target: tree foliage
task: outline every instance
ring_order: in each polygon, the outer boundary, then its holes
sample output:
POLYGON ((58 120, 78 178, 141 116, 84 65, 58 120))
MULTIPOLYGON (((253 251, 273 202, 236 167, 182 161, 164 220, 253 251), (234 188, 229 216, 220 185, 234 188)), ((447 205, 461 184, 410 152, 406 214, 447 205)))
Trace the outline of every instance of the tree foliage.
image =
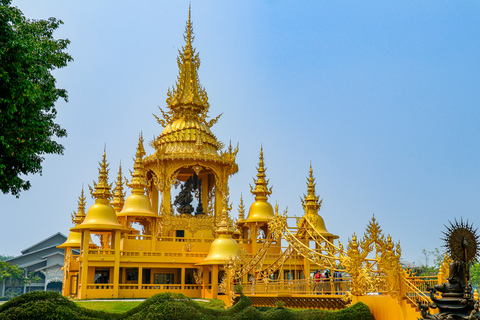
POLYGON ((434 248, 436 249, 430 251, 424 248, 422 251, 423 258, 420 263, 420 267, 416 271, 416 276, 436 276, 438 273, 442 262, 445 256, 445 249, 434 248))
POLYGON ((0 261, 4 261, 8 259, 13 258, 13 256, 0 254, 0 261))
POLYGON ((470 267, 470 283, 477 288, 480 288, 480 263, 478 262, 474 262, 470 267))
POLYGON ((54 104, 60 97, 67 101, 67 92, 63 89, 56 88, 56 81, 50 71, 66 66, 68 62, 73 60, 71 56, 64 51, 70 42, 68 39, 53 39, 53 33, 63 22, 52 17, 47 20, 28 20, 19 9, 11 6, 11 0, 0 0, 0 190, 4 193, 10 193, 18 197, 21 191, 30 189, 30 182, 25 180, 23 175, 41 173, 44 154, 63 154, 64 147, 52 139, 66 137, 66 131, 54 122, 57 112, 54 104))
MULTIPOLYGON (((24 277, 24 270, 20 268, 16 265, 12 265, 8 262, 0 261, 0 283, 4 280, 8 280, 12 288, 22 285, 23 285, 24 277)), ((14 290, 10 290, 10 295, 14 296, 14 290)))

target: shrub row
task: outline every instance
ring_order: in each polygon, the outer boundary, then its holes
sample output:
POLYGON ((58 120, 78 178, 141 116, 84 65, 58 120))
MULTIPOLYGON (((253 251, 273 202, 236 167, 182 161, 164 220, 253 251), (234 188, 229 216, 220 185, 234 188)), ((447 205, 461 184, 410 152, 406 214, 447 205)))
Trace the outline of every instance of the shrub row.
POLYGON ((283 308, 258 308, 252 307, 250 299, 242 294, 237 304, 227 309, 215 309, 200 305, 193 300, 181 294, 164 293, 158 294, 146 300, 136 307, 122 314, 116 314, 92 310, 81 307, 59 294, 53 292, 35 291, 17 297, 0 306, 0 319, 10 320, 31 319, 56 319, 60 320, 91 319, 128 319, 132 320, 149 319, 174 319, 181 320, 200 319, 241 320, 245 319, 266 320, 311 320, 315 319, 330 320, 371 320, 372 318, 369 308, 362 302, 340 311, 308 310, 297 311, 283 308))

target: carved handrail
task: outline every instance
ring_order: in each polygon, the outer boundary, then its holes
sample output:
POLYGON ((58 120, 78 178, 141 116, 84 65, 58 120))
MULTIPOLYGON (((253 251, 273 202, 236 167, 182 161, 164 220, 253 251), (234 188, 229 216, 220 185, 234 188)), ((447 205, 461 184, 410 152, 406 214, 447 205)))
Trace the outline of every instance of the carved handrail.
POLYGON ((337 263, 332 261, 339 260, 339 257, 332 255, 326 255, 316 251, 312 249, 307 246, 293 234, 292 234, 288 228, 282 228, 281 232, 284 238, 295 251, 309 261, 315 264, 319 264, 322 258, 330 262, 328 265, 328 269, 337 270, 342 271, 336 268, 337 263))
POLYGON ((334 245, 334 243, 329 241, 321 234, 317 232, 311 223, 308 219, 304 219, 308 225, 309 226, 305 228, 310 237, 314 240, 319 247, 328 252, 330 250, 327 250, 322 243, 317 241, 318 238, 321 238, 324 242, 328 244, 339 252, 343 252, 343 248, 340 248, 334 245))
POLYGON ((414 283, 409 280, 403 275, 402 280, 405 285, 407 289, 405 292, 404 296, 409 300, 416 305, 419 302, 416 300, 420 299, 423 303, 427 304, 431 303, 431 301, 429 297, 417 287, 414 283))
POLYGON ((264 257, 268 250, 272 242, 274 241, 275 237, 273 232, 270 232, 267 236, 262 246, 254 256, 246 263, 239 269, 236 270, 236 278, 240 278, 249 273, 264 257))
POLYGON ((286 260, 288 260, 294 251, 291 246, 288 246, 282 253, 274 262, 265 268, 261 270, 259 270, 257 274, 257 278, 264 278, 269 276, 273 273, 275 272, 283 266, 286 260))

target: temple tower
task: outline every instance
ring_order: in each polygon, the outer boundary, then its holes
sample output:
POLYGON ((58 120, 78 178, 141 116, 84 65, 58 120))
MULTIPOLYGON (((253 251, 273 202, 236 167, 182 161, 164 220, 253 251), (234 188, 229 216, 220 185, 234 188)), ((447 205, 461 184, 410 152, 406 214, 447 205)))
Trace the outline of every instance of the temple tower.
POLYGON ((214 119, 208 120, 209 103, 206 91, 199 83, 198 70, 200 63, 199 57, 192 45, 194 39, 189 10, 189 16, 185 30, 184 38, 186 43, 179 52, 178 61, 179 73, 176 84, 168 93, 167 104, 167 112, 160 108, 162 118, 155 116, 158 122, 165 129, 150 144, 156 151, 144 159, 149 194, 153 210, 160 215, 158 226, 158 234, 166 236, 184 235, 187 230, 193 237, 196 232, 207 232, 213 235, 215 229, 212 225, 205 230, 189 219, 193 216, 203 218, 213 217, 217 224, 223 208, 223 197, 229 195, 228 184, 228 178, 239 170, 235 160, 238 149, 233 150, 231 146, 225 151, 221 151, 224 146, 209 129, 219 120, 220 115, 214 119), (172 187, 181 187, 180 194, 176 197, 172 197, 172 187), (195 208, 191 202, 194 196, 198 204, 195 208))

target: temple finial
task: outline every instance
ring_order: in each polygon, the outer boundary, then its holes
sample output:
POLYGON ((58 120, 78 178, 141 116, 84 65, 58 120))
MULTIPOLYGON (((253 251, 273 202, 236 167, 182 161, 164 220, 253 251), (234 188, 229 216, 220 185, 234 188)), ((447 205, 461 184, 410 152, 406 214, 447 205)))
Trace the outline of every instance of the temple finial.
POLYGON ((239 215, 239 221, 242 220, 244 220, 244 214, 245 210, 243 202, 243 196, 241 193, 240 203, 238 207, 239 211, 238 209, 239 215))
POLYGON ((270 181, 265 179, 266 177, 265 173, 266 169, 264 165, 263 149, 262 145, 260 152, 259 160, 259 164, 257 170, 257 180, 254 179, 255 185, 255 189, 253 189, 251 185, 251 193, 255 195, 255 200, 266 200, 268 195, 269 196, 272 192, 272 187, 268 188, 268 182, 270 181))
POLYGON ((315 185, 316 187, 315 179, 313 176, 313 171, 311 163, 310 164, 309 172, 309 176, 307 179, 307 193, 302 200, 302 204, 304 209, 306 213, 313 213, 311 212, 317 213, 321 206, 323 200, 319 200, 319 196, 316 196, 315 185))
POLYGON ((117 179, 116 186, 114 190, 113 199, 111 203, 115 210, 117 214, 121 211, 124 205, 125 199, 124 200, 125 194, 123 190, 122 167, 120 162, 118 174, 117 179))
POLYGON ((234 232, 233 227, 230 222, 229 216, 229 212, 232 208, 232 207, 229 203, 229 199, 226 195, 223 198, 223 206, 220 218, 221 218, 220 222, 217 225, 216 232, 222 234, 230 234, 234 232))
POLYGON ((207 94, 205 90, 200 84, 198 76, 198 69, 200 65, 200 60, 198 54, 192 44, 194 40, 193 28, 191 18, 191 4, 189 7, 189 16, 186 24, 184 36, 185 44, 179 52, 177 60, 179 71, 179 75, 176 84, 172 89, 168 91, 166 100, 169 110, 165 113, 162 109, 163 120, 156 116, 158 122, 164 126, 180 118, 193 119, 202 122, 210 128, 219 118, 207 121, 209 106, 207 94))
POLYGON ((72 218, 72 223, 76 225, 77 225, 81 224, 84 220, 86 215, 85 212, 85 207, 86 203, 84 193, 84 188, 82 184, 82 189, 81 194, 78 199, 78 211, 73 213, 71 216, 72 218))
POLYGON ((143 156, 145 152, 143 144, 143 137, 144 136, 140 135, 137 147, 136 156, 134 166, 134 171, 135 172, 131 173, 132 179, 130 183, 126 182, 128 187, 132 188, 132 193, 140 194, 144 194, 146 185, 145 177, 144 172, 145 171, 143 161, 143 156))
POLYGON ((99 168, 99 176, 98 183, 93 182, 94 187, 93 188, 89 186, 90 192, 93 198, 98 199, 104 199, 109 200, 112 196, 111 191, 111 187, 108 183, 108 175, 109 171, 108 167, 109 165, 106 161, 106 144, 104 148, 104 152, 101 163, 99 162, 100 167, 99 168))

